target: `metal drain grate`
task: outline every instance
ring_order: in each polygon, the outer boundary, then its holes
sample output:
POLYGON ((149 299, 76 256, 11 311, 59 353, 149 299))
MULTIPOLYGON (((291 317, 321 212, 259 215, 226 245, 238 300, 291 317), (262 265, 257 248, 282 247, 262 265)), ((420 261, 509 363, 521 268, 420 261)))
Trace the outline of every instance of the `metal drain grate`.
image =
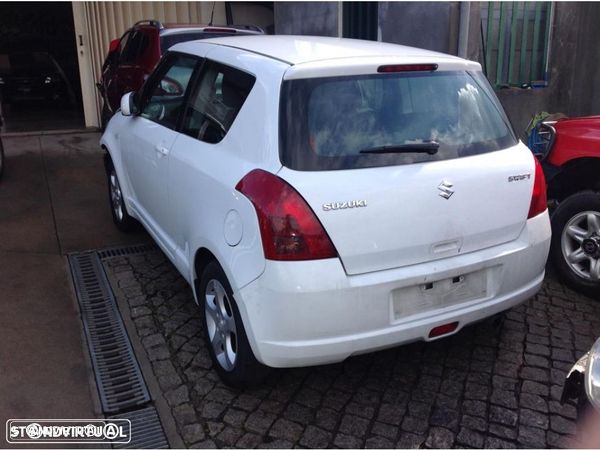
POLYGON ((143 253, 156 250, 159 248, 153 244, 140 244, 138 245, 126 246, 114 247, 100 250, 97 252, 98 256, 101 260, 108 258, 120 256, 124 256, 143 253))
POLYGON ((131 428, 132 432, 131 441, 126 444, 113 444, 113 448, 169 448, 159 417, 155 408, 152 406, 150 407, 135 411, 108 417, 110 419, 127 419, 131 421, 131 428))
POLYGON ((109 284, 97 253, 89 252, 69 256, 69 261, 80 306, 84 328, 90 352, 103 411, 107 413, 117 413, 149 403, 150 397, 109 284))

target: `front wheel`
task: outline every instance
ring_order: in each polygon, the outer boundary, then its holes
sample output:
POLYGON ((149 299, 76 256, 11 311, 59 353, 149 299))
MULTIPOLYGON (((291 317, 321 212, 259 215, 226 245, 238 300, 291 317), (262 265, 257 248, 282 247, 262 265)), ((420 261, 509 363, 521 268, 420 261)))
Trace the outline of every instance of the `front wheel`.
POLYGON ((113 220, 118 229, 124 232, 132 231, 136 229, 137 223, 128 213, 124 201, 123 195, 118 177, 117 176, 114 166, 111 165, 108 174, 108 189, 109 199, 113 220))
POLYGON ((595 298, 600 297, 600 193, 591 191, 585 191, 574 194, 562 201, 552 215, 552 236, 551 259, 553 264, 564 281, 576 290, 595 298))
POLYGON ((259 383, 268 374, 268 368, 260 363, 255 357, 248 340, 242 320, 229 283, 222 268, 217 262, 213 261, 207 265, 202 274, 197 292, 203 320, 205 340, 214 366, 221 379, 227 384, 234 387, 243 387, 259 383))

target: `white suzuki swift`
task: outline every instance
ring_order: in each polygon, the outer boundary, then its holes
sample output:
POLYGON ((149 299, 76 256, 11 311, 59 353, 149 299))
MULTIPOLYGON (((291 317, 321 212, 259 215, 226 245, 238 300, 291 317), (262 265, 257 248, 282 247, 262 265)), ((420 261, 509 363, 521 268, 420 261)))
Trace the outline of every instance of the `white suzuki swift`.
POLYGON ((466 325, 501 312, 529 298, 541 287, 550 240, 544 176, 531 152, 518 141, 479 64, 451 56, 397 45, 332 38, 288 36, 245 36, 189 42, 172 47, 139 92, 126 94, 100 142, 105 149, 111 206, 117 227, 126 230, 139 220, 192 287, 205 319, 205 335, 216 369, 227 383, 238 385, 259 379, 265 367, 292 367, 337 362, 354 355, 419 340, 427 341, 453 334, 466 325))

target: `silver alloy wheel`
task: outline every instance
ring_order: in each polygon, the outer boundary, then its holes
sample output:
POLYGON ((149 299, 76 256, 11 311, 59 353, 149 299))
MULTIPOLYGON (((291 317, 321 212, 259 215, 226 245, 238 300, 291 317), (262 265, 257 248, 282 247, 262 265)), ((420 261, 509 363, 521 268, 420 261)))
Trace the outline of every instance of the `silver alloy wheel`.
POLYGON ((233 370, 237 356, 237 332, 235 320, 231 303, 225 290, 221 283, 217 280, 211 279, 206 286, 205 299, 205 313, 208 336, 217 360, 223 369, 227 371, 233 370))
POLYGON ((122 194, 119 182, 114 169, 110 172, 110 190, 112 207, 116 218, 120 221, 123 219, 124 213, 123 215, 122 194))
POLYGON ((561 248, 563 256, 568 266, 579 276, 587 280, 594 281, 600 281, 600 212, 596 211, 585 211, 577 214, 568 221, 563 230, 561 238, 561 248))

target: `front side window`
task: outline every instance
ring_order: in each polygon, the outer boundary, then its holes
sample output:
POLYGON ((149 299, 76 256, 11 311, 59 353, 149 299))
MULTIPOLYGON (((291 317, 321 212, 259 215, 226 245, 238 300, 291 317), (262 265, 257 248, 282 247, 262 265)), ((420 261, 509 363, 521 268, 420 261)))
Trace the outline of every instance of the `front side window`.
POLYGON ((295 80, 283 82, 280 124, 282 164, 297 170, 328 170, 397 165, 449 159, 484 153, 508 147, 516 143, 516 139, 500 105, 481 72, 441 71, 384 74, 295 80))
POLYGON ((198 82, 190 97, 189 104, 184 117, 182 132, 196 139, 210 143, 218 143, 225 137, 254 85, 255 77, 247 73, 213 61, 207 60, 204 65, 198 82))
POLYGON ((142 103, 141 116, 172 129, 176 127, 177 121, 183 108, 185 95, 186 91, 194 70, 199 62, 195 58, 174 53, 167 56, 165 61, 161 64, 156 76, 151 79, 147 88, 145 88, 145 99, 142 103))

